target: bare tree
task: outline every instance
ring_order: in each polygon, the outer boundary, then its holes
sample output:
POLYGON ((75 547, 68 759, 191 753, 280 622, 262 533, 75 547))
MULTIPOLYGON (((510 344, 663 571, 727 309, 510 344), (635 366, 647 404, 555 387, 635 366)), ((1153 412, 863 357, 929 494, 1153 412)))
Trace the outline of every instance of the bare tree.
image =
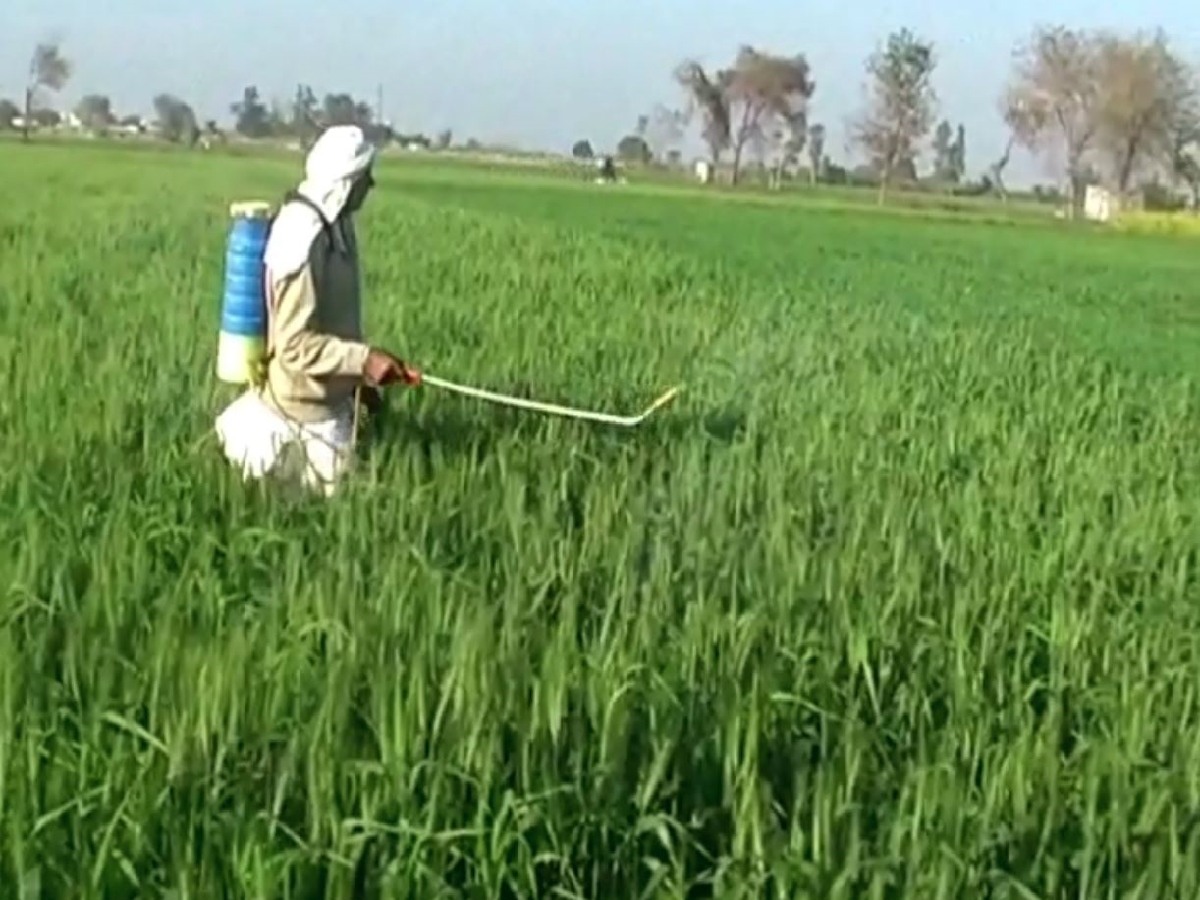
POLYGON ((701 122, 701 135, 709 151, 711 165, 716 168, 723 152, 729 148, 731 141, 731 128, 729 112, 719 75, 709 75, 699 63, 693 60, 685 60, 675 70, 675 79, 685 91, 688 103, 687 112, 688 119, 697 114, 701 122))
POLYGON ((810 164, 810 180, 814 185, 821 179, 824 156, 824 148, 826 136, 826 130, 824 124, 816 123, 808 130, 808 153, 810 164))
POLYGON ((688 118, 699 112, 702 122, 702 135, 709 149, 711 162, 716 165, 725 151, 733 150, 732 181, 737 182, 744 151, 763 144, 770 130, 798 132, 800 123, 806 122, 808 103, 815 89, 806 58, 802 55, 788 57, 765 53, 745 44, 739 50, 732 67, 710 74, 695 60, 687 60, 677 68, 675 76, 688 97, 688 118))
POLYGON ((1200 137, 1196 137, 1182 148, 1173 159, 1173 173, 1175 178, 1188 186, 1191 195, 1189 204, 1193 212, 1200 216, 1200 137))
POLYGON ((68 83, 72 72, 72 65, 62 52, 61 43, 56 39, 37 44, 30 59, 26 85, 23 122, 23 140, 28 141, 35 102, 40 102, 43 92, 57 93, 68 83))
POLYGON ((1119 192, 1127 193, 1135 176, 1142 167, 1165 160, 1170 150, 1171 125, 1181 104, 1185 103, 1190 87, 1185 64, 1175 55, 1162 31, 1151 35, 1137 34, 1131 37, 1100 35, 1097 39, 1097 59, 1101 91, 1096 123, 1097 145, 1108 174, 1119 192))
POLYGON ((1016 141, 1016 134, 1010 134, 1002 154, 997 160, 990 165, 988 170, 992 193, 1002 201, 1006 203, 1008 199, 1008 194, 1003 179, 1003 174, 1009 163, 1013 147, 1016 141))
POLYGON ((867 152, 879 174, 879 204, 884 203, 891 178, 898 168, 910 168, 918 153, 918 144, 927 137, 932 126, 937 99, 931 80, 937 61, 932 43, 918 37, 906 28, 889 35, 885 45, 870 56, 867 63, 868 83, 868 101, 866 110, 851 126, 852 141, 867 152))
POLYGON ((747 45, 740 48, 733 67, 722 74, 721 81, 730 119, 733 156, 732 181, 737 183, 743 152, 749 141, 761 142, 772 130, 780 137, 779 144, 794 145, 796 137, 806 131, 808 103, 815 89, 807 59, 802 55, 788 57, 765 53, 747 45))
POLYGON ((1188 67, 1181 67, 1175 76, 1178 80, 1179 102, 1174 109, 1168 127, 1168 149, 1166 160, 1170 172, 1176 183, 1187 185, 1191 195, 1191 207, 1194 213, 1200 214, 1200 84, 1195 71, 1188 67))
POLYGON ((1070 186, 1070 213, 1074 218, 1082 207, 1089 168, 1087 157, 1095 149, 1099 109, 1102 99, 1100 76, 1101 68, 1098 39, 1090 33, 1058 26, 1037 28, 1029 40, 1017 48, 1014 54, 1014 68, 1002 100, 1003 115, 1018 143, 1036 155, 1050 155, 1059 158, 1070 186))

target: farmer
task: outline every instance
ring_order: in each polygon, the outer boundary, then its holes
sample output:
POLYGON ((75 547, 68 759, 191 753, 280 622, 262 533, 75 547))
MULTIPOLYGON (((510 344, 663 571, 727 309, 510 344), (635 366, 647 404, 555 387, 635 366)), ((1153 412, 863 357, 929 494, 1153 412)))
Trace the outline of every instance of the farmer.
POLYGON ((420 384, 420 374, 390 352, 367 345, 362 338, 361 285, 354 219, 374 184, 372 173, 375 151, 356 125, 327 128, 308 153, 304 180, 286 200, 274 222, 264 254, 268 310, 267 360, 264 385, 250 389, 221 412, 215 425, 225 456, 250 479, 272 474, 285 478, 299 476, 302 483, 329 496, 352 463, 356 394, 361 387, 365 404, 373 410, 380 403, 377 388, 391 383, 420 384))

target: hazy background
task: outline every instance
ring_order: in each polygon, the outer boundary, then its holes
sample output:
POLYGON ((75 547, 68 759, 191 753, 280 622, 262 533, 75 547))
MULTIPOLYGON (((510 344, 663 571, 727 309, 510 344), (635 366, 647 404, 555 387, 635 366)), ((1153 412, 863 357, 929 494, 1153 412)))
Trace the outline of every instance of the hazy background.
MULTIPOLYGON (((909 0, 860 4, 827 0, 787 3, 770 0, 610 0, 604 3, 539 0, 443 0, 439 4, 368 0, 320 4, 311 0, 208 0, 204 4, 166 13, 169 0, 7 0, 0 36, 0 96, 19 101, 31 49, 38 40, 59 36, 76 72, 55 107, 66 110, 85 92, 109 94, 117 113, 150 113, 153 95, 166 91, 192 104, 198 119, 231 120, 229 108, 247 84, 256 84, 264 99, 289 100, 297 83, 309 83, 318 95, 342 90, 373 104, 382 85, 384 117, 401 131, 453 130, 457 140, 469 137, 567 153, 575 139, 588 138, 599 151, 612 148, 656 102, 679 106, 683 96, 670 77, 673 68, 684 56, 695 56, 707 66, 731 62, 740 42, 772 52, 807 54, 817 85, 810 121, 828 126, 827 152, 838 162, 848 161, 843 123, 861 101, 864 59, 890 30, 904 25, 935 42, 940 60, 936 78, 943 116, 967 128, 967 175, 975 175, 1003 151, 1005 133, 995 107, 1013 47, 1038 23, 1133 28, 1164 27, 1185 54, 1200 58, 1200 3, 1160 0, 1151 6, 1120 0, 1103 4, 1078 0, 943 3, 909 0)), ((1013 186, 1048 177, 1036 161, 1015 154, 1005 179, 1013 186)))

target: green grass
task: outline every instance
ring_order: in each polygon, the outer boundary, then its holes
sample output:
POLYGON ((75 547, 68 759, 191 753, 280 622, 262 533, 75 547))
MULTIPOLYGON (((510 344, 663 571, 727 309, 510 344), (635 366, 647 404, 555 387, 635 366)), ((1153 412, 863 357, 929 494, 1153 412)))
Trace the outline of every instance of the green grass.
POLYGON ((684 192, 537 184, 390 165, 362 222, 371 335, 435 375, 591 406, 633 409, 676 381, 687 387, 671 411, 634 434, 509 413, 428 391, 392 396, 392 421, 344 498, 288 503, 242 485, 218 458, 211 419, 230 396, 212 378, 228 202, 282 193, 296 161, 4 145, 0 160, 16 189, 0 213, 0 541, 0 883, 27 896, 152 897, 966 898, 1184 898, 1200 893, 1200 606, 1197 602, 1200 397, 1193 382, 1200 332, 1194 249, 1185 242, 785 204, 720 202, 684 192))

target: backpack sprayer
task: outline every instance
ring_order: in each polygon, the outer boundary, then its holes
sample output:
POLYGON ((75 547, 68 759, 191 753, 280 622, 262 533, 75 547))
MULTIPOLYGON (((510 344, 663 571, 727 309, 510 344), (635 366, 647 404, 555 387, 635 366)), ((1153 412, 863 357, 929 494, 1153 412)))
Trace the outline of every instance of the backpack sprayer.
POLYGON ((226 247, 224 288, 217 348, 217 378, 227 384, 243 386, 260 384, 265 373, 267 326, 267 307, 263 260, 273 218, 271 206, 264 202, 234 203, 230 208, 231 226, 226 247))
MULTIPOLYGON (((225 281, 218 339, 217 378, 224 383, 241 386, 261 386, 265 379, 268 318, 264 256, 274 216, 270 204, 263 202, 234 203, 230 208, 231 224, 225 256, 225 281)), ((622 427, 635 427, 676 397, 680 388, 674 387, 657 398, 641 413, 624 416, 535 401, 460 384, 422 373, 421 384, 500 405, 553 415, 622 427)))

